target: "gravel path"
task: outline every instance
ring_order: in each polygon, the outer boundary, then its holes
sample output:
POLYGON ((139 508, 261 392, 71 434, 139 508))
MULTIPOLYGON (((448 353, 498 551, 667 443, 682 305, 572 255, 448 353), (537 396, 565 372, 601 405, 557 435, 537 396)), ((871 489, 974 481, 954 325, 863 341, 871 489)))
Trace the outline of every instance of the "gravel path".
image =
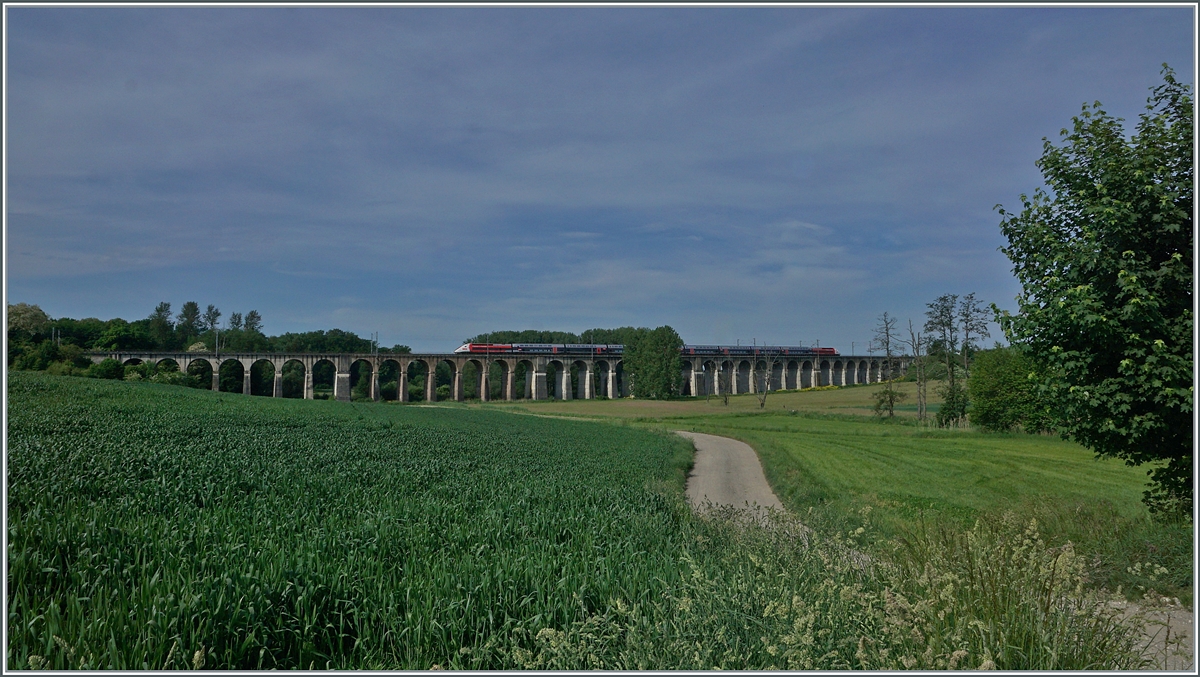
POLYGON ((694 466, 687 480, 686 493, 693 506, 700 509, 707 501, 717 505, 731 505, 737 507, 758 507, 784 510, 783 506, 768 484, 756 453, 750 446, 740 441, 718 436, 694 432, 676 431, 680 435, 692 440, 697 451, 694 466))
MULTIPOLYGON (((785 509, 768 484, 756 453, 749 445, 733 439, 695 432, 674 431, 693 441, 696 451, 694 466, 687 479, 686 493, 694 509, 701 509, 708 503, 738 507, 785 509)), ((1125 602, 1111 602, 1123 611, 1122 617, 1138 616, 1147 622, 1143 646, 1143 654, 1155 663, 1155 669, 1193 672, 1195 665, 1193 650, 1194 637, 1193 612, 1180 608, 1142 609, 1139 605, 1125 602)), ((870 559, 855 551, 854 556, 867 563, 870 559)))

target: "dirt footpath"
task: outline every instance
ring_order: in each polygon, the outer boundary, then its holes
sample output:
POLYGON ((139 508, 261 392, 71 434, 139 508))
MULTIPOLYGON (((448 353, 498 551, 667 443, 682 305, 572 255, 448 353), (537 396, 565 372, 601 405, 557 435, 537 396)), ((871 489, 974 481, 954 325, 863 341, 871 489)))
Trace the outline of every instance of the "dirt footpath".
POLYGON ((687 480, 686 493, 693 506, 698 508, 709 502, 715 505, 729 505, 737 507, 758 507, 784 510, 783 506, 768 484, 755 451, 745 443, 724 437, 694 432, 676 431, 680 435, 693 440, 696 450, 694 466, 687 480))
MULTIPOLYGON (((693 441, 696 451, 694 466, 687 479, 686 494, 694 509, 702 509, 706 503, 744 508, 771 508, 785 510, 768 484, 756 452, 745 443, 728 438, 695 432, 674 431, 693 441)), ((1193 612, 1177 607, 1143 609, 1139 605, 1122 601, 1109 603, 1120 610, 1124 618, 1139 617, 1146 625, 1142 647, 1143 655, 1155 664, 1149 669, 1193 672, 1195 664, 1193 651, 1194 641, 1193 612)), ((866 561, 866 555, 854 554, 866 561)))
POLYGON ((1195 646, 1194 613, 1163 598, 1159 603, 1152 606, 1143 606, 1136 603, 1119 600, 1110 601, 1109 605, 1121 611, 1121 616, 1126 619, 1135 618, 1145 624, 1141 646, 1143 655, 1153 663, 1152 670, 1182 671, 1195 674, 1195 646))

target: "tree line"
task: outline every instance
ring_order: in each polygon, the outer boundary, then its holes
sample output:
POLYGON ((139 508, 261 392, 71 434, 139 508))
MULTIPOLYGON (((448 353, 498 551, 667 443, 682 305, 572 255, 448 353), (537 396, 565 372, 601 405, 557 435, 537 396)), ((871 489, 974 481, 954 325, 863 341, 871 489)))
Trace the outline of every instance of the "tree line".
POLYGON ((178 314, 172 315, 171 303, 163 301, 146 318, 132 321, 119 318, 104 320, 95 318, 75 319, 67 317, 52 319, 38 306, 25 303, 9 304, 7 329, 8 345, 7 363, 10 368, 82 375, 93 365, 84 352, 96 350, 203 352, 326 353, 359 352, 410 353, 408 346, 397 345, 390 348, 376 347, 373 342, 341 329, 322 330, 269 336, 263 333, 263 319, 259 311, 233 312, 222 323, 223 311, 210 303, 203 312, 197 302, 189 301, 183 304, 178 314))

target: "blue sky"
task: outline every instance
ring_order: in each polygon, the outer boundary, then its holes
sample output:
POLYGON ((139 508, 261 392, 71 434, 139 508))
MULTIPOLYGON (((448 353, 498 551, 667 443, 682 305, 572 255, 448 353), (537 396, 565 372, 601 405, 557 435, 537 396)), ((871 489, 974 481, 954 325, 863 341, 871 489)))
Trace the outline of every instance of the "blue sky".
POLYGON ((145 318, 159 301, 213 303, 226 313, 258 309, 269 334, 337 327, 426 351, 448 351, 469 335, 491 330, 673 325, 689 343, 764 342, 862 348, 882 312, 922 322, 926 303, 942 293, 969 293, 1011 309, 1019 289, 1001 247, 996 203, 1013 209, 1042 182, 1034 161, 1086 102, 1099 100, 1131 130, 1166 61, 1184 82, 1194 83, 1194 19, 1191 7, 868 8, 864 7, 140 8, 7 7, 6 300, 38 304, 53 317, 145 318))

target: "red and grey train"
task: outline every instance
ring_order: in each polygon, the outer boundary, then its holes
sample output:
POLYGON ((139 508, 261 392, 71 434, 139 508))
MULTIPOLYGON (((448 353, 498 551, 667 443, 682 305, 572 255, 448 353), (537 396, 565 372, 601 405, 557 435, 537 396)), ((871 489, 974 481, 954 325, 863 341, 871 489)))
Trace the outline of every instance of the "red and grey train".
MULTIPOLYGON (((556 354, 579 355, 622 355, 624 346, 621 344, 540 344, 524 343, 504 344, 482 343, 466 343, 453 352, 458 353, 483 354, 556 354)), ((840 353, 834 348, 787 346, 739 346, 703 345, 684 345, 681 351, 681 355, 718 356, 748 356, 765 354, 779 355, 813 356, 817 355, 836 356, 840 353)))

